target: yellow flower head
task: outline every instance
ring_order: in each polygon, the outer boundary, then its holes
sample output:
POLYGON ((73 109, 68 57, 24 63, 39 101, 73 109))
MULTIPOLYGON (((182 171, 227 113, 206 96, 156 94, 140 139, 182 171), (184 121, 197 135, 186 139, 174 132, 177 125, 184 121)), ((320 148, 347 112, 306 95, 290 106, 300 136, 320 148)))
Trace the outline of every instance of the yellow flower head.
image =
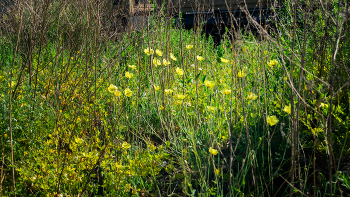
POLYGON ((155 85, 153 85, 155 90, 157 91, 161 88, 159 86, 155 85))
POLYGON ((159 107, 159 110, 163 110, 164 108, 161 104, 159 107))
POLYGON ((185 99, 185 95, 179 94, 178 93, 177 97, 180 101, 181 100, 185 99))
POLYGON ((127 97, 131 97, 133 92, 128 88, 127 87, 124 91, 124 93, 127 97))
POLYGON ((249 93, 247 97, 247 99, 251 99, 252 101, 256 99, 257 97, 258 96, 253 93, 249 93))
POLYGON ((161 61, 156 58, 153 59, 153 63, 156 67, 157 66, 161 65, 161 61))
POLYGON ((275 117, 277 116, 268 116, 267 119, 267 123, 271 126, 272 126, 278 123, 280 121, 275 117))
POLYGON ((118 90, 114 92, 114 95, 117 97, 119 97, 123 94, 118 90))
POLYGON ((131 146, 132 145, 128 144, 125 140, 122 145, 122 149, 124 149, 125 150, 130 148, 131 146))
POLYGON ((118 87, 114 86, 116 85, 110 84, 109 88, 108 86, 108 91, 112 93, 113 93, 118 90, 118 87))
POLYGON ((231 90, 227 89, 223 89, 225 90, 222 90, 222 92, 224 95, 228 95, 231 94, 231 90))
POLYGON ((239 71, 238 73, 238 77, 242 78, 246 76, 246 73, 242 72, 244 71, 239 71))
POLYGON ((85 141, 81 138, 75 138, 75 141, 77 144, 81 144, 85 141))
POLYGON ((208 111, 214 112, 216 109, 216 107, 211 106, 207 106, 208 111))
POLYGON ((165 66, 170 65, 170 61, 168 61, 165 59, 163 59, 163 65, 165 66))
POLYGON ((216 84, 212 81, 206 80, 204 81, 204 85, 208 87, 209 88, 213 88, 215 85, 216 84))
POLYGON ((186 45, 186 48, 189 50, 193 48, 193 45, 186 45))
POLYGON ((172 52, 171 54, 170 52, 170 58, 175 61, 177 61, 177 59, 172 52))
POLYGON ((222 58, 221 57, 221 62, 225 63, 229 63, 229 60, 222 58))
POLYGON ((291 114, 291 104, 289 105, 284 107, 283 111, 284 111, 289 114, 291 114))
POLYGON ((197 56, 199 55, 196 56, 197 60, 201 61, 205 59, 201 56, 197 56))
POLYGON ((270 60, 268 63, 268 65, 272 68, 274 68, 274 66, 278 65, 278 61, 274 59, 275 60, 270 60))
POLYGON ((217 156, 218 152, 217 150, 212 148, 211 146, 209 149, 209 151, 210 153, 215 156, 216 154, 217 156))
POLYGON ((170 89, 166 89, 164 90, 167 95, 169 95, 173 93, 173 90, 170 89))
POLYGON ((328 108, 328 104, 322 103, 321 102, 320 107, 327 108, 328 108))
POLYGON ((128 67, 134 70, 136 69, 136 66, 134 65, 128 65, 128 67))
POLYGON ((144 48, 144 52, 148 55, 150 55, 154 54, 154 50, 150 48, 146 48, 145 50, 144 48))
POLYGON ((129 80, 130 79, 133 77, 133 73, 127 72, 125 74, 125 78, 126 76, 129 80))
POLYGON ((160 50, 156 49, 156 53, 158 56, 162 56, 163 54, 160 50))
POLYGON ((178 67, 177 67, 175 71, 176 71, 177 74, 181 75, 185 74, 184 73, 183 69, 182 69, 178 67))

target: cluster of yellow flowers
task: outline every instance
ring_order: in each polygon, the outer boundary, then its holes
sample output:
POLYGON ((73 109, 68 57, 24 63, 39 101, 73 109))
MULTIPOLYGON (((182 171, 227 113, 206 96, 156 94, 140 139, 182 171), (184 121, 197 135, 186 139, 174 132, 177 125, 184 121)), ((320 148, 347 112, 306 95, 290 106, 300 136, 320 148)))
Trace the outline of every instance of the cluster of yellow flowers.
MULTIPOLYGON (((110 84, 109 88, 108 86, 108 91, 114 94, 115 96, 120 97, 122 95, 121 91, 119 91, 118 87, 114 86, 116 85, 110 84)), ((128 88, 127 87, 124 91, 125 96, 130 97, 131 97, 133 92, 128 88)))

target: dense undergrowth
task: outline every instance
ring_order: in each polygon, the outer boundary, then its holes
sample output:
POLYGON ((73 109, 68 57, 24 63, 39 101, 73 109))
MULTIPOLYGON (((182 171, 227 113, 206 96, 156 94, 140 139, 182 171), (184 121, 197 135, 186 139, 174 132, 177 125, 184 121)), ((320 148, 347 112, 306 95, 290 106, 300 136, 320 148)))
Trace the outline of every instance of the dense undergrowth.
POLYGON ((38 5, 34 1, 30 10, 21 4, 2 18, 2 33, 0 41, 1 137, 1 183, 0 196, 191 196, 284 196, 288 194, 314 196, 346 196, 350 191, 349 163, 350 158, 349 127, 350 81, 348 3, 314 4, 307 2, 304 7, 286 3, 284 9, 275 11, 283 16, 269 31, 269 36, 261 26, 253 23, 260 34, 254 36, 246 31, 242 33, 227 31, 219 45, 215 46, 211 38, 205 38, 199 29, 187 31, 177 27, 161 13, 150 15, 149 25, 138 31, 121 30, 105 24, 117 13, 108 12, 109 5, 100 2, 64 1, 46 2, 38 5))

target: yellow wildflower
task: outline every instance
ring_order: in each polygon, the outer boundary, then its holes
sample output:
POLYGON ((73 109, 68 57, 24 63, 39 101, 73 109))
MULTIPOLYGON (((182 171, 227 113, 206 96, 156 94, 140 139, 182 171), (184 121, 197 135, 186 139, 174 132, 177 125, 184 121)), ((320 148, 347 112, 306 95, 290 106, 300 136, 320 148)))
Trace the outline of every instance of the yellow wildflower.
POLYGON ((242 78, 246 76, 246 73, 242 72, 244 71, 239 71, 238 73, 238 77, 242 78))
POLYGON ((189 50, 193 48, 193 45, 186 45, 186 48, 189 50))
POLYGON ((268 64, 271 68, 275 68, 273 67, 276 66, 278 63, 278 61, 274 59, 275 60, 270 60, 268 63, 268 64))
POLYGON ((131 97, 133 92, 128 88, 127 87, 124 91, 124 93, 127 97, 131 97))
POLYGON ((125 150, 130 148, 131 146, 132 145, 128 144, 125 140, 122 145, 122 149, 124 149, 125 150))
POLYGON ((252 101, 256 99, 257 97, 258 96, 253 93, 249 93, 251 94, 248 94, 247 99, 251 99, 252 101))
POLYGON ((145 50, 144 48, 144 52, 148 55, 150 55, 154 54, 154 50, 150 48, 146 48, 145 50))
POLYGON ((166 89, 164 90, 167 95, 169 95, 173 93, 173 90, 170 89, 166 89))
POLYGON ((222 90, 222 94, 227 95, 231 94, 231 90, 227 89, 223 89, 225 90, 222 90))
POLYGON ((278 123, 280 121, 275 117, 277 116, 268 116, 267 119, 267 123, 271 126, 272 126, 278 123))
POLYGON ((162 56, 163 54, 160 50, 156 49, 156 53, 158 56, 162 56))
POLYGON ((157 66, 161 65, 161 61, 156 58, 153 59, 153 63, 156 67, 157 66))
POLYGON ((170 58, 175 61, 177 61, 177 59, 172 52, 171 54, 170 52, 170 58))
POLYGON ((133 77, 133 73, 127 72, 125 74, 125 78, 126 76, 129 80, 130 79, 133 77))
POLYGON ((118 87, 114 86, 116 85, 110 84, 109 88, 108 86, 108 91, 112 93, 113 93, 118 90, 118 87))
POLYGON ((328 108, 328 104, 322 103, 321 102, 320 107, 327 108, 328 108))
POLYGON ((179 94, 177 96, 178 99, 183 100, 185 97, 185 95, 179 94))
POLYGON ((163 59, 163 65, 166 66, 170 64, 170 61, 168 61, 165 59, 163 59))
POLYGON ((134 65, 129 65, 127 66, 134 70, 136 69, 136 66, 134 65))
POLYGON ((215 173, 217 176, 220 172, 220 170, 219 169, 215 169, 215 173))
POLYGON ((114 92, 114 95, 117 97, 119 97, 123 94, 118 90, 114 92))
POLYGON ((291 113, 291 104, 289 105, 284 107, 283 111, 284 111, 289 114, 291 113))
POLYGON ((202 61, 205 59, 201 56, 197 56, 199 55, 196 56, 197 60, 202 61))
POLYGON ((221 62, 225 63, 229 63, 229 60, 222 58, 221 57, 221 62))
POLYGON ((204 81, 204 85, 208 87, 209 88, 213 88, 215 85, 216 84, 212 81, 206 80, 204 81))
POLYGON ((209 152, 213 155, 217 155, 218 153, 218 151, 217 150, 212 148, 211 146, 209 149, 209 152))
POLYGON ((4 138, 7 138, 7 134, 4 134, 4 138))
POLYGON ((75 138, 75 141, 77 144, 81 144, 85 141, 81 138, 75 138))
POLYGON ((159 110, 163 110, 164 108, 161 104, 159 107, 159 110))
POLYGON ((183 69, 182 69, 178 67, 176 69, 176 73, 180 75, 183 75, 184 73, 183 69))
POLYGON ((207 106, 208 111, 214 112, 216 109, 216 107, 211 106, 207 106))
POLYGON ((160 88, 160 87, 156 85, 154 85, 154 88, 157 92, 160 88))

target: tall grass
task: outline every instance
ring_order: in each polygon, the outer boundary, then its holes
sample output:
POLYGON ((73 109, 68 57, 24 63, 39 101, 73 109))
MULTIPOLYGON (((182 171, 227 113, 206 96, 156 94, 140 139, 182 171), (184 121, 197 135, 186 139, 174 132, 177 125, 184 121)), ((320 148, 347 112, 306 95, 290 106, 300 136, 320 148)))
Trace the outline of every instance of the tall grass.
MULTIPOLYGON (((1 173, 0 196, 251 196, 345 196, 350 193, 349 160, 349 100, 349 2, 339 1, 316 2, 310 1, 285 1, 281 7, 270 7, 275 17, 264 24, 247 15, 249 25, 245 27, 227 26, 219 44, 215 44, 213 39, 202 34, 205 27, 199 15, 193 29, 186 30, 168 15, 161 5, 155 5, 154 11, 143 10, 140 18, 133 17, 128 26, 123 26, 130 16, 123 3, 114 6, 108 1, 22 1, 16 2, 2 15, 0 47, 1 130, 1 173)), ((239 21, 232 15, 230 21, 239 21)))

